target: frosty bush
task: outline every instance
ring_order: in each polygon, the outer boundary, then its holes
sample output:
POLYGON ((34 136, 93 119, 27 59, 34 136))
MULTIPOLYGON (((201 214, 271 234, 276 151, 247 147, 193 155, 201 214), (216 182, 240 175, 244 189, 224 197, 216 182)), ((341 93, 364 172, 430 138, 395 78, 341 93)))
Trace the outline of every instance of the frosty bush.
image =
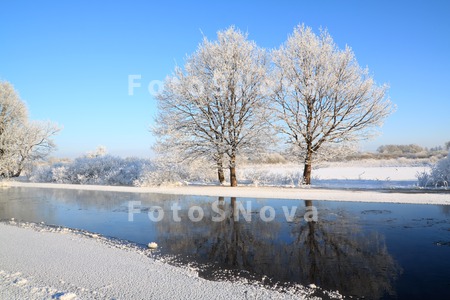
POLYGON ((50 166, 37 168, 30 176, 30 180, 34 182, 51 182, 58 183, 81 184, 116 185, 132 185, 146 173, 153 169, 152 161, 136 158, 122 158, 109 155, 101 156, 84 156, 76 159, 70 163, 57 163, 50 166))
POLYGON ((264 165, 250 165, 243 168, 239 171, 239 175, 243 181, 249 184, 256 186, 290 186, 292 187, 301 185, 302 181, 302 172, 298 166, 292 167, 292 165, 285 165, 280 168, 271 168, 271 170, 267 170, 264 165))
POLYGON ((29 176, 29 180, 33 182, 46 182, 63 183, 63 180, 60 179, 64 177, 65 171, 65 165, 62 163, 56 163, 50 166, 43 166, 35 167, 29 176))
POLYGON ((159 159, 154 161, 153 160, 154 168, 151 170, 143 173, 141 177, 134 183, 137 186, 149 186, 172 185, 182 185, 188 182, 207 183, 214 182, 216 174, 214 170, 205 160, 201 159, 187 163, 182 163, 164 159, 159 159))
POLYGON ((184 180, 187 176, 187 171, 181 166, 175 164, 162 166, 161 164, 156 164, 155 170, 151 170, 143 173, 134 183, 137 186, 143 187, 146 186, 174 185, 181 185, 184 180))
POLYGON ((432 169, 430 173, 424 172, 417 175, 418 181, 419 186, 424 187, 443 187, 448 188, 450 181, 450 151, 446 158, 444 158, 437 162, 435 166, 432 169))
POLYGON ((75 184, 129 186, 156 186, 168 184, 182 184, 186 182, 198 182, 207 183, 215 180, 215 174, 214 170, 208 163, 201 159, 187 163, 174 162, 166 159, 151 160, 136 158, 124 158, 108 155, 106 155, 106 150, 100 148, 95 152, 91 152, 81 157, 77 158, 72 162, 58 162, 48 166, 36 167, 29 177, 30 181, 35 182, 45 182, 75 184))
MULTIPOLYGON (((287 160, 282 154, 274 152, 275 153, 268 153, 264 152, 260 153, 257 152, 256 154, 254 153, 246 159, 245 163, 248 164, 283 164, 287 163, 287 160)), ((240 156, 238 160, 242 160, 244 159, 240 156)))

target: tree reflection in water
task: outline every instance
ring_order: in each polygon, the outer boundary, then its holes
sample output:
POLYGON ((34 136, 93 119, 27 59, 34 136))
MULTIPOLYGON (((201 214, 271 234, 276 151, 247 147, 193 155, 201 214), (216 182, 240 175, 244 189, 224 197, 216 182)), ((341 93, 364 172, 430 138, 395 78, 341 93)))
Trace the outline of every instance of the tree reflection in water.
MULTIPOLYGON (((345 211, 331 211, 324 209, 319 210, 319 220, 315 222, 305 222, 304 217, 305 210, 298 209, 292 222, 287 222, 282 211, 276 206, 276 218, 270 222, 264 222, 259 215, 260 206, 252 201, 251 222, 247 222, 241 214, 236 218, 239 201, 232 197, 229 202, 219 196, 218 207, 226 212, 226 218, 221 222, 213 222, 211 217, 219 215, 211 210, 211 202, 194 203, 202 208, 205 214, 200 222, 192 222, 184 215, 180 215, 181 222, 173 222, 171 218, 165 218, 156 224, 158 232, 158 242, 162 247, 164 253, 181 254, 181 260, 194 261, 205 264, 200 270, 200 276, 219 278, 217 270, 243 270, 245 274, 261 279, 267 276, 273 280, 267 282, 286 282, 306 284, 314 283, 325 289, 338 290, 345 295, 364 296, 375 299, 381 297, 385 294, 394 295, 393 283, 401 271, 399 266, 388 252, 382 235, 377 232, 362 231, 355 218, 345 211)), ((305 207, 312 206, 312 201, 305 201, 305 207)), ((246 203, 241 204, 246 208, 246 203)))

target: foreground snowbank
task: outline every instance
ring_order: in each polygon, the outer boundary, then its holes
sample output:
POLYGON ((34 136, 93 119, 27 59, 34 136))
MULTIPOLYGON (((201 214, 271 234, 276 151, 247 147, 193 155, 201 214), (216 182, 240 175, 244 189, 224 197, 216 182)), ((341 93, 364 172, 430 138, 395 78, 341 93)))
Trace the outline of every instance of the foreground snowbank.
POLYGON ((283 293, 272 291, 260 286, 247 284, 240 282, 213 282, 198 277, 196 271, 172 266, 148 256, 150 250, 138 252, 113 242, 94 235, 77 234, 67 229, 47 229, 26 224, 16 226, 0 223, 0 295, 0 299, 169 299, 303 299, 312 293, 312 289, 304 288, 293 293, 283 293))
POLYGON ((428 192, 420 190, 395 190, 385 191, 367 190, 361 191, 306 188, 259 187, 242 186, 234 188, 223 186, 176 186, 154 187, 129 187, 86 185, 61 184, 43 183, 33 183, 12 181, 7 184, 12 187, 49 188, 65 189, 86 190, 108 191, 138 193, 153 193, 179 195, 210 196, 217 197, 262 198, 286 199, 322 200, 343 201, 366 202, 399 203, 422 204, 445 204, 450 205, 450 192, 446 191, 436 192, 428 192))

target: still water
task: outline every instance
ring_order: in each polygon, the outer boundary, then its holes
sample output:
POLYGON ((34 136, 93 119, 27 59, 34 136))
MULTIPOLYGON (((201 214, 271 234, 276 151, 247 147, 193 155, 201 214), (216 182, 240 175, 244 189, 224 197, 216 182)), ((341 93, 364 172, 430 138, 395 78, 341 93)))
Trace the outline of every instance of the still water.
POLYGON ((158 243, 158 255, 174 258, 174 262, 200 265, 200 276, 210 279, 222 279, 228 276, 242 276, 261 281, 268 285, 297 283, 306 284, 313 283, 325 289, 339 291, 342 295, 370 299, 450 299, 450 206, 291 200, 283 200, 185 196, 48 189, 20 188, 0 189, 0 220, 14 219, 30 222, 39 222, 85 230, 128 241, 144 246, 153 241, 158 243), (317 209, 317 221, 306 221, 311 215, 310 204, 317 209))

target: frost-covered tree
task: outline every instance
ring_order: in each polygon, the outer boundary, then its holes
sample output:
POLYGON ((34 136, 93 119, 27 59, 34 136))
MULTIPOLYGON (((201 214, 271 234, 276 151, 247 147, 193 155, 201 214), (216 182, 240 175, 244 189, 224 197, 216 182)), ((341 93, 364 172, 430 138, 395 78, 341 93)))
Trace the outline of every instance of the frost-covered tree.
POLYGON ((86 153, 85 157, 90 158, 102 157, 107 155, 108 153, 108 152, 105 146, 98 146, 94 151, 90 151, 86 153))
POLYGON ((49 122, 28 121, 27 107, 9 82, 0 82, 0 177, 16 177, 20 175, 27 163, 45 158, 55 147, 51 137, 56 134, 59 130, 57 126, 49 122))
POLYGON ((272 59, 274 64, 273 81, 274 99, 276 103, 276 115, 280 131, 288 136, 288 141, 302 151, 305 165, 303 175, 304 184, 311 184, 311 168, 313 159, 326 143, 333 144, 354 141, 367 138, 373 134, 373 129, 381 125, 383 121, 392 111, 392 105, 386 95, 387 86, 378 86, 367 70, 360 67, 357 62, 354 54, 350 48, 339 49, 327 31, 321 31, 320 35, 314 34, 311 28, 302 25, 295 28, 293 33, 281 47, 273 52, 272 59))
POLYGON ((167 78, 162 92, 157 96, 159 113, 156 119, 156 125, 153 130, 159 138, 157 149, 164 153, 170 152, 180 154, 183 159, 189 158, 206 157, 217 166, 219 182, 224 183, 223 167, 229 167, 231 186, 237 186, 236 171, 236 158, 238 154, 260 149, 269 136, 267 123, 269 103, 265 93, 268 64, 266 52, 253 42, 248 40, 246 35, 231 26, 228 30, 218 32, 217 41, 210 41, 205 38, 194 54, 189 57, 183 69, 176 67, 174 75, 167 78))

